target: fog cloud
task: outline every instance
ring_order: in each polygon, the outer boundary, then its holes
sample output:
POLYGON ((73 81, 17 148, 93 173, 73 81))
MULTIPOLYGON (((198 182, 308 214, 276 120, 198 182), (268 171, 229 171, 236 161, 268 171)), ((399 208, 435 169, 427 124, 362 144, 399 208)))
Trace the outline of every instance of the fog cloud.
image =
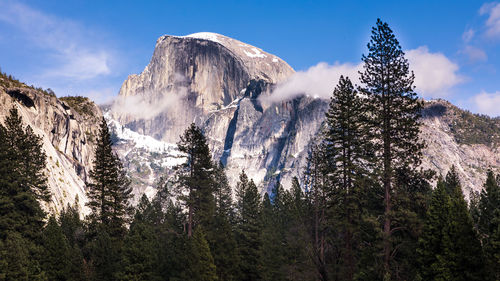
MULTIPOLYGON (((327 99, 330 97, 341 75, 349 77, 353 83, 359 85, 359 71, 363 71, 363 64, 342 63, 336 63, 332 65, 322 62, 304 71, 300 71, 291 76, 288 80, 278 85, 271 95, 263 98, 266 102, 277 102, 292 99, 301 95, 307 95, 318 98, 327 99)), ((459 69, 458 65, 454 63, 441 53, 431 53, 425 45, 416 49, 406 51, 406 56, 409 61, 410 69, 414 71, 415 75, 415 85, 417 93, 423 97, 443 97, 449 94, 449 90, 454 86, 464 81, 464 78, 457 73, 459 69)), ((480 55, 476 53, 476 57, 480 55)))
POLYGON ((342 64, 338 63, 332 65, 322 62, 304 71, 298 71, 293 76, 283 83, 277 86, 270 96, 263 98, 268 102, 277 102, 294 98, 301 95, 307 95, 324 99, 326 99, 330 97, 336 84, 337 84, 341 75, 348 76, 354 84, 359 84, 358 72, 361 68, 361 64, 357 65, 346 63, 342 64))
POLYGON ((118 96, 113 102, 111 108, 111 113, 123 116, 130 116, 137 120, 147 120, 152 119, 164 112, 177 107, 180 106, 183 101, 187 96, 187 88, 183 87, 176 87, 175 89, 156 92, 144 92, 130 96, 118 96))

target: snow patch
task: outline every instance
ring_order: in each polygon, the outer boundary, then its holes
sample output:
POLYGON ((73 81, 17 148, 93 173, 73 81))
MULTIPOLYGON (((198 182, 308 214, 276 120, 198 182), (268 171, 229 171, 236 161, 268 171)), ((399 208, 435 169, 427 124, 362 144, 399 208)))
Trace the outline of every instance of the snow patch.
POLYGON ((254 58, 264 58, 267 56, 261 52, 256 48, 252 48, 253 54, 252 52, 248 52, 245 50, 242 51, 249 57, 254 58))
POLYGON ((201 39, 207 40, 215 42, 220 43, 218 35, 216 33, 206 32, 197 32, 199 33, 195 33, 188 35, 182 37, 201 39))

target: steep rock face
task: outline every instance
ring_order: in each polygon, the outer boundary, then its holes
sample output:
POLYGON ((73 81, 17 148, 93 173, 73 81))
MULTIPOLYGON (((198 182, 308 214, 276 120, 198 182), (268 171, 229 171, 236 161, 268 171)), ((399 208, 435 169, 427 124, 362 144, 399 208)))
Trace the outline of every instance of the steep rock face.
POLYGON ((240 96, 251 80, 261 80, 273 84, 284 80, 295 71, 282 60, 257 48, 236 40, 215 33, 198 33, 183 37, 165 35, 158 39, 155 48, 151 61, 140 75, 130 75, 127 80, 123 83, 115 109, 112 113, 113 117, 123 124, 137 132, 168 142, 175 142, 186 127, 193 121, 198 121, 211 112, 222 108, 228 105, 240 96), (121 110, 124 105, 138 103, 153 108, 159 112, 146 114, 130 114, 130 110, 121 110))
POLYGON ((424 158, 422 166, 431 169, 444 176, 452 166, 455 166, 461 180, 465 197, 469 196, 470 191, 480 191, 485 181, 487 169, 491 169, 496 173, 500 173, 500 149, 498 139, 500 135, 500 120, 474 114, 458 108, 445 100, 432 100, 426 102, 421 127, 421 138, 426 141, 427 146, 424 150, 424 158))
MULTIPOLYGON (((173 166, 183 160, 174 147, 180 136, 192 121, 201 126, 205 132, 214 158, 224 163, 231 183, 235 183, 242 169, 260 185, 262 191, 269 190, 277 179, 288 187, 293 176, 299 176, 305 167, 310 140, 316 136, 323 121, 328 101, 304 96, 278 103, 266 104, 262 98, 270 95, 276 84, 290 77, 295 72, 282 60, 255 47, 218 34, 208 33, 200 33, 182 37, 172 36, 159 37, 151 62, 140 75, 130 75, 121 88, 119 98, 107 116, 118 140, 114 148, 122 158, 133 179, 136 195, 154 193, 154 183, 161 176, 169 176, 173 166), (127 99, 131 100, 132 104, 152 114, 134 111, 127 99)), ((441 100, 426 102, 421 123, 422 137, 427 143, 422 166, 444 175, 452 165, 456 166, 463 183, 465 195, 471 190, 480 190, 488 167, 500 172, 500 121, 471 114, 441 100)))
POLYGON ((72 204, 77 196, 83 212, 85 212, 84 204, 87 200, 84 187, 94 156, 94 138, 97 134, 99 117, 103 115, 99 108, 92 102, 86 100, 86 108, 91 111, 87 113, 80 112, 54 96, 26 87, 17 87, 9 88, 0 86, 0 122, 4 121, 5 117, 13 105, 17 108, 25 124, 31 126, 34 132, 42 138, 43 149, 47 155, 47 171, 49 188, 52 194, 52 201, 44 207, 52 213, 57 213, 68 203, 72 204))
MULTIPOLYGON (((152 60, 140 75, 132 75, 123 83, 119 96, 107 118, 122 135, 127 129, 144 136, 149 136, 170 146, 176 143, 183 132, 192 121, 204 129, 215 159, 220 159, 227 167, 230 180, 233 184, 243 169, 266 190, 277 178, 287 183, 293 175, 297 175, 298 163, 303 162, 308 139, 315 134, 320 125, 326 105, 324 101, 303 97, 277 104, 264 104, 260 98, 269 94, 277 83, 284 81, 294 73, 293 69, 281 59, 260 49, 234 39, 214 33, 199 33, 181 37, 167 35, 158 38, 152 60), (154 111, 161 108, 157 114, 146 115, 139 112, 134 113, 127 110, 131 104, 144 105, 145 110, 154 111)), ((128 166, 138 187, 137 194, 149 190, 159 176, 168 174, 169 164, 175 162, 175 156, 169 156, 145 147, 134 148, 134 140, 124 136, 115 147, 128 166), (144 155, 131 160, 130 155, 144 155), (161 162, 166 157, 171 160, 161 162)))

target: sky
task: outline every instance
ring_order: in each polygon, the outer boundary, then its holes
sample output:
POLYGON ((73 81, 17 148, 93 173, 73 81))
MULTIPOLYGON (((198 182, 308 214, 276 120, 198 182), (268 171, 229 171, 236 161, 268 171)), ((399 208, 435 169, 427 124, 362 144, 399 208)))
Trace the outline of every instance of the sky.
POLYGON ((471 111, 492 116, 500 116, 500 55, 500 2, 462 1, 270 1, 94 1, 87 0, 59 1, 0 0, 0 69, 28 84, 53 89, 58 96, 73 95, 88 96, 99 103, 110 102, 118 93, 121 85, 128 75, 141 72, 148 63, 152 55, 156 39, 164 34, 185 35, 197 32, 216 32, 258 47, 283 59, 299 73, 277 89, 285 89, 276 93, 276 99, 287 98, 289 88, 313 89, 321 96, 329 96, 339 74, 349 74, 355 82, 363 53, 367 53, 366 45, 369 40, 371 29, 378 17, 388 23, 395 33, 416 75, 415 85, 419 95, 427 99, 443 98, 471 111), (317 81, 330 81, 319 87, 317 81))

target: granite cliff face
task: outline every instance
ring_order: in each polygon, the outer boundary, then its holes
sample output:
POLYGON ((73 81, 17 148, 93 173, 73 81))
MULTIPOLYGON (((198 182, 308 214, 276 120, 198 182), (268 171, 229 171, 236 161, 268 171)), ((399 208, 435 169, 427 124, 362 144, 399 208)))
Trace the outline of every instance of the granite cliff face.
MULTIPOLYGON (((205 130, 214 157, 226 165, 230 182, 234 184, 242 169, 260 185, 262 191, 268 190, 278 178, 288 188, 293 176, 298 176, 305 167, 309 141, 316 136, 323 121, 328 101, 305 96, 277 103, 265 103, 266 98, 277 84, 284 81, 294 73, 293 69, 280 59, 257 48, 233 39, 215 33, 198 33, 182 37, 165 35, 158 39, 151 61, 141 74, 131 76, 124 82, 117 100, 106 116, 118 139, 115 149, 122 158, 133 179, 136 195, 154 193, 154 183, 161 176, 169 175, 173 166, 182 161, 174 145, 190 123, 194 122, 205 130)), ((500 133, 500 122, 494 119, 473 115, 441 100, 427 102, 422 121, 422 135, 428 145, 424 152, 423 166, 435 170, 440 174, 445 174, 452 165, 456 166, 463 182, 465 194, 481 188, 488 168, 500 171, 499 141, 489 141, 488 132, 484 132, 485 126, 493 126, 492 132, 500 133)))
MULTIPOLYGON (((315 135, 321 123, 326 105, 325 101, 304 97, 275 104, 267 104, 260 98, 269 95, 275 85, 284 81, 294 73, 293 69, 280 58, 237 40, 213 33, 198 33, 186 36, 163 36, 158 39, 151 61, 140 75, 132 75, 123 83, 119 96, 108 115, 108 120, 123 133, 125 129, 164 142, 166 147, 174 144, 192 121, 202 127, 206 134, 215 159, 219 159, 226 165, 230 181, 235 182, 241 170, 245 170, 264 190, 278 178, 287 184, 304 161, 308 139, 315 135), (142 111, 134 113, 134 107, 142 107, 142 111)), ((148 153, 145 147, 135 149, 131 147, 132 140, 118 142, 116 148, 140 186, 137 194, 150 188, 159 175, 167 174, 171 163, 175 163, 175 157, 162 154, 164 150, 148 153), (142 155, 144 161, 137 161, 137 156, 129 159, 130 155, 142 155), (147 162, 155 163, 152 168, 147 162)))
POLYGON ((50 212, 57 213, 68 203, 73 204, 76 196, 78 196, 81 209, 85 213, 86 196, 84 187, 94 156, 94 138, 98 129, 97 125, 102 114, 99 108, 91 101, 84 99, 76 103, 73 98, 66 99, 59 99, 54 96, 42 91, 33 89, 24 85, 18 85, 12 88, 4 81, 0 81, 0 119, 2 123, 10 110, 14 105, 18 110, 25 124, 31 126, 35 133, 42 138, 43 149, 47 155, 47 171, 49 188, 52 194, 52 200, 49 204, 44 206, 50 212))
MULTIPOLYGON (((132 75, 124 82, 117 100, 104 114, 113 133, 114 148, 121 158, 131 178, 136 198, 143 194, 153 195, 155 182, 162 176, 169 176, 174 166, 184 161, 175 144, 190 123, 194 122, 205 131, 214 158, 225 164, 230 181, 234 185, 242 169, 255 180, 263 193, 278 179, 288 188, 293 176, 300 176, 305 166, 310 140, 316 136, 323 121, 328 101, 304 96, 276 103, 265 102, 275 86, 295 73, 284 61, 255 47, 221 35, 210 33, 200 33, 183 37, 163 36, 158 40, 151 62, 140 75, 132 75)), ((55 214, 78 196, 83 213, 86 200, 84 183, 92 166, 95 138, 102 112, 95 104, 86 98, 70 97, 58 99, 52 94, 29 87, 19 82, 14 83, 0 76, 0 123, 13 105, 17 107, 23 119, 43 139, 43 148, 47 154, 49 183, 53 196, 52 202, 45 207, 55 214)), ((421 122, 421 136, 427 142, 422 165, 444 175, 452 165, 456 166, 462 181, 465 195, 481 189, 488 168, 500 173, 500 119, 471 114, 443 100, 426 101, 421 122)))
POLYGON ((455 166, 461 180, 464 195, 468 198, 470 191, 480 191, 486 179, 486 171, 491 168, 495 173, 500 173, 500 119, 474 114, 459 108, 444 100, 432 100, 426 102, 422 120, 421 137, 428 143, 424 151, 423 167, 431 169, 444 176, 451 166, 455 166))

